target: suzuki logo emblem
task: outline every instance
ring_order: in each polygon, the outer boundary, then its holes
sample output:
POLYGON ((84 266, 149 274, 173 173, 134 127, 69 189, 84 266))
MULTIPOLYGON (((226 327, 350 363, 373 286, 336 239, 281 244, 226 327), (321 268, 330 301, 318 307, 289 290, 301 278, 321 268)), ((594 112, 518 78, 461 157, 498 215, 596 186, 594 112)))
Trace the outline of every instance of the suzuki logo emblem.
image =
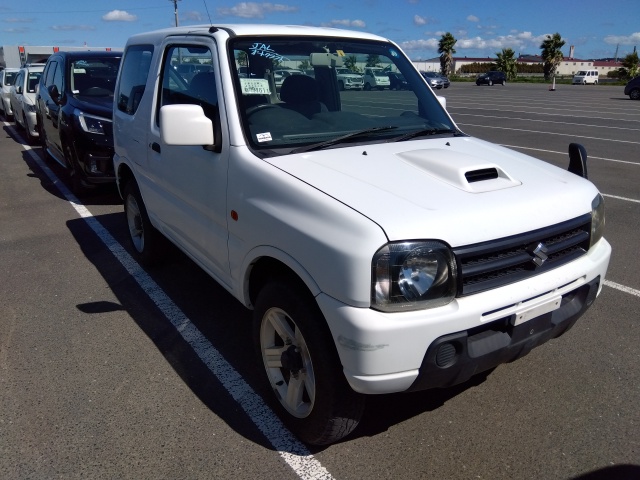
POLYGON ((532 261, 539 267, 543 265, 543 264, 548 258, 547 252, 548 250, 544 243, 540 242, 533 250, 532 253, 533 257, 532 261))

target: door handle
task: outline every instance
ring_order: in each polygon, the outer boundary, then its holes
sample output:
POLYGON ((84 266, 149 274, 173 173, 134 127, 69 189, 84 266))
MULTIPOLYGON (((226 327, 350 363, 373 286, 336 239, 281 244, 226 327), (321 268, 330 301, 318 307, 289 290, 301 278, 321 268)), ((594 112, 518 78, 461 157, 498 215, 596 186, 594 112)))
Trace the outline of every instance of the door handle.
POLYGON ((158 153, 162 152, 161 151, 160 145, 156 142, 152 142, 154 143, 150 144, 150 148, 154 151, 158 153))

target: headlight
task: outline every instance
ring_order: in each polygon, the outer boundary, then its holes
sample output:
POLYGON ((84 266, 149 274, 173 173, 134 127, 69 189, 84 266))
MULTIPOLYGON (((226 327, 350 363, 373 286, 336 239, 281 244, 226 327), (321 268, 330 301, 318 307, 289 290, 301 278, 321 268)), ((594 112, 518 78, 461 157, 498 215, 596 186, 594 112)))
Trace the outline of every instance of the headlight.
POLYGON ((112 121, 105 118, 87 114, 79 110, 76 110, 75 113, 79 121, 81 127, 84 131, 88 133, 104 135, 104 124, 112 121))
POLYGON ((601 194, 599 194, 592 200, 592 210, 591 214, 592 218, 591 227, 591 236, 590 247, 599 241, 603 236, 605 221, 605 215, 604 200, 601 194))
POLYGON ((389 312, 414 310, 439 307, 450 303, 455 296, 457 289, 455 260, 451 251, 445 244, 437 241, 418 241, 414 242, 390 243, 381 248, 374 256, 372 264, 372 308, 389 312))

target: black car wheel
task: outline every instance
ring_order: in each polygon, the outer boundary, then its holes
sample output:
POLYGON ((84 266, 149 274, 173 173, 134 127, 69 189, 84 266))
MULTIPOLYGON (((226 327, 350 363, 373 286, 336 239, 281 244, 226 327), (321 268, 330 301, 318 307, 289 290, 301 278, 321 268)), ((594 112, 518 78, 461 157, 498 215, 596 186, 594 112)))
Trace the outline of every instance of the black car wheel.
POLYGON ((640 100, 640 88, 634 88, 629 94, 630 99, 635 100, 640 100))
POLYGON ((489 86, 493 86, 493 81, 491 80, 489 80, 488 83, 489 86))
POLYGON ((81 176, 80 169, 74 149, 69 144, 64 144, 63 148, 69 176, 71 191, 78 196, 87 192, 87 187, 81 176))
POLYGON ((254 342, 257 348, 259 360, 264 366, 269 388, 277 398, 276 409, 288 428, 304 442, 317 445, 329 444, 343 438, 356 428, 364 410, 364 396, 353 391, 345 378, 332 337, 325 320, 313 297, 302 288, 283 280, 277 280, 266 285, 258 295, 254 312, 254 342))

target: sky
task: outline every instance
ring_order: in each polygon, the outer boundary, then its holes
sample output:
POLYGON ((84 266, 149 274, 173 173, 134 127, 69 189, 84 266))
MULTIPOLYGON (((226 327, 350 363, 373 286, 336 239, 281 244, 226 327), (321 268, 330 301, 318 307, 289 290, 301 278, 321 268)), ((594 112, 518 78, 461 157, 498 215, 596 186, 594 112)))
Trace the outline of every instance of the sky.
MULTIPOLYGON (((206 24, 261 23, 329 26, 369 32, 386 37, 399 44, 412 60, 426 60, 437 56, 438 41, 444 33, 450 32, 457 40, 454 57, 493 57, 504 48, 512 48, 516 54, 540 54, 540 46, 546 35, 559 33, 566 43, 562 54, 569 56, 569 46, 574 46, 574 57, 580 59, 604 58, 617 56, 622 58, 640 44, 640 0, 524 0, 490 1, 446 0, 442 2, 427 0, 284 0, 278 3, 266 2, 239 2, 232 0, 176 0, 179 26, 206 24)), ((68 0, 31 0, 25 2, 1 0, 0 5, 0 45, 79 46, 123 48, 129 35, 175 26, 174 0, 110 0, 90 1, 68 0)))

